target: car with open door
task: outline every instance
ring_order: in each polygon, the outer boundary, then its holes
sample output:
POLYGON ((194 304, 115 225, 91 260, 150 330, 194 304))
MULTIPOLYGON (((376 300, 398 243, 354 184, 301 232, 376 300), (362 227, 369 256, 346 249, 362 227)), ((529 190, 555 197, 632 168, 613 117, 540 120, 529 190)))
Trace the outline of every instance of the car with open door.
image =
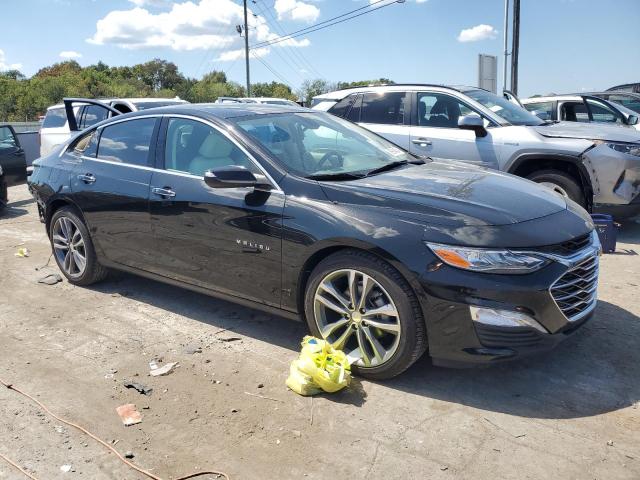
POLYGON ((69 139, 73 133, 96 124, 105 119, 116 115, 166 106, 189 103, 177 97, 175 98, 134 98, 112 99, 89 99, 79 98, 73 99, 73 110, 74 114, 73 125, 69 120, 64 102, 48 108, 42 123, 40 133, 40 155, 44 156, 69 139))
POLYGON ((328 114, 298 107, 247 104, 172 106, 110 118, 81 132, 53 153, 36 161, 29 182, 57 264, 70 283, 83 287, 104 279, 109 269, 122 270, 306 322, 311 332, 347 352, 357 373, 377 380, 397 376, 426 352, 440 365, 456 365, 500 362, 549 349, 578 330, 593 315, 597 301, 599 244, 590 216, 574 202, 518 177, 462 163, 421 159, 362 127, 328 114))
POLYGON ((562 121, 586 123, 600 123, 634 128, 640 131, 639 117, 638 113, 622 105, 595 95, 576 94, 559 95, 540 97, 533 97, 521 100, 522 105, 529 111, 535 114, 544 120, 562 121))
POLYGON ((313 100, 314 108, 357 123, 416 155, 469 163, 514 174, 541 184, 591 210, 614 214, 618 217, 632 216, 640 212, 640 131, 607 125, 543 120, 520 106, 516 96, 509 94, 507 98, 476 87, 417 84, 397 85, 351 88, 316 96, 313 100))
POLYGON ((0 124, 0 211, 4 209, 8 202, 8 187, 25 183, 27 179, 27 167, 25 153, 12 126, 0 124))

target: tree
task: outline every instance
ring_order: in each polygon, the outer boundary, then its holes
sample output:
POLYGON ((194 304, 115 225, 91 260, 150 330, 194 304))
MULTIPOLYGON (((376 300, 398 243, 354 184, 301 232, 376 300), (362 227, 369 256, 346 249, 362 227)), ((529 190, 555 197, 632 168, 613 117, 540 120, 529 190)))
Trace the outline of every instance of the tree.
POLYGON ((258 83, 252 84, 251 90, 253 95, 257 97, 268 97, 281 98, 293 100, 297 100, 296 96, 288 85, 278 82, 273 81, 269 83, 258 83))
POLYGON ((180 73, 176 64, 157 58, 143 64, 135 65, 132 70, 135 77, 136 77, 156 92, 163 89, 175 89, 185 80, 184 76, 180 73))
POLYGON ((317 79, 313 80, 305 80, 300 87, 298 91, 299 95, 299 98, 303 99, 305 105, 310 105, 313 97, 320 94, 327 93, 331 91, 336 89, 336 85, 322 79, 317 79))
POLYGON ((386 85, 392 85, 396 83, 388 78, 380 78, 376 80, 367 80, 348 82, 337 82, 337 89, 342 89, 363 86, 386 85))

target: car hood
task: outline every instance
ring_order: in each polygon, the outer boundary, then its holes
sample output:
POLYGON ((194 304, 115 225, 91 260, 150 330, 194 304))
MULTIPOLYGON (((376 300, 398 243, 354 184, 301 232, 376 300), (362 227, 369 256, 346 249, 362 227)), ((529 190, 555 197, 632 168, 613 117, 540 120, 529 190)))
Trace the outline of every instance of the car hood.
POLYGON ((640 132, 634 129, 597 123, 560 122, 531 127, 540 134, 547 137, 564 138, 573 138, 622 142, 640 142, 640 132))
POLYGON ((567 209, 566 201, 560 196, 532 182, 510 175, 457 162, 430 161, 423 165, 412 165, 362 179, 344 182, 322 182, 323 188, 330 201, 348 204, 357 204, 361 208, 385 208, 394 216, 423 221, 427 223, 460 227, 472 225, 477 226, 516 224, 560 212, 567 209))

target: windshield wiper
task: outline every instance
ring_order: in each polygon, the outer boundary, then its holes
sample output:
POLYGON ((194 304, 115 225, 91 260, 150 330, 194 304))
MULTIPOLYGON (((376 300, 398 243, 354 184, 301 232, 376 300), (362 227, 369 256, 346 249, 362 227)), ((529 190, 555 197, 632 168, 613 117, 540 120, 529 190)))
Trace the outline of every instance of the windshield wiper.
POLYGON ((351 180, 363 178, 367 175, 362 174, 358 174, 349 172, 338 172, 336 173, 330 173, 318 174, 310 175, 306 177, 307 179, 318 180, 332 180, 336 181, 343 180, 351 180))
POLYGON ((367 172, 366 176, 374 175, 380 173, 387 171, 392 170, 403 165, 409 164, 420 165, 425 163, 425 161, 421 159, 417 158, 413 160, 401 160, 392 162, 367 172))

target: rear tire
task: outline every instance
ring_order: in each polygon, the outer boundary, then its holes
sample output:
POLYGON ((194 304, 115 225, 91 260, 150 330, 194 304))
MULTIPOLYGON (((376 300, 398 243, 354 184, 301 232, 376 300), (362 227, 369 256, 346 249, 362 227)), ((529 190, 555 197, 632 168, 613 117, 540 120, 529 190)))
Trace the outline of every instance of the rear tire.
POLYGON ((108 270, 98 262, 94 247, 88 230, 83 220, 73 207, 63 207, 55 212, 51 220, 49 234, 53 255, 60 270, 71 284, 82 286, 87 286, 102 280, 107 276, 108 270))
POLYGON ((559 170, 543 170, 530 174, 527 178, 532 181, 539 183, 569 198, 584 208, 586 207, 585 195, 580 185, 573 177, 566 173, 559 170))
POLYGON ((385 261, 373 255, 357 250, 345 250, 329 256, 317 265, 310 276, 305 293, 305 317, 312 334, 319 338, 326 338, 338 348, 361 359, 351 366, 354 373, 375 380, 389 379, 398 375, 411 366, 427 349, 426 328, 420 305, 412 289, 402 275, 385 261), (326 299, 333 303, 333 308, 326 306, 326 299), (365 350, 365 355, 360 354, 361 349, 365 350), (387 313, 373 313, 381 310, 387 313))

